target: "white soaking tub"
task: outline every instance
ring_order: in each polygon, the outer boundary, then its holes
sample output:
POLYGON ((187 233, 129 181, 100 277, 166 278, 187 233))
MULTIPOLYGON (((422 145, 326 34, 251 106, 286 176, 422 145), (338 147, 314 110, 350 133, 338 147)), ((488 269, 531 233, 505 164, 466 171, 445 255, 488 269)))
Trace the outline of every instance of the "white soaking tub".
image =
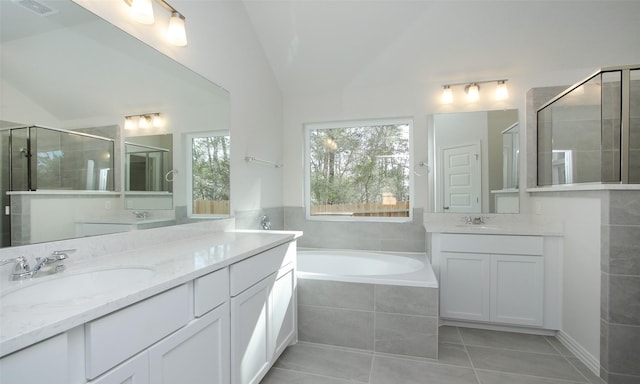
POLYGON ((428 260, 425 253, 405 253, 360 251, 348 250, 299 249, 297 264, 299 278, 307 279, 341 281, 346 282, 423 287, 438 288, 438 283, 431 265, 428 260))
POLYGON ((297 263, 298 336, 301 341, 386 353, 434 359, 438 358, 438 302, 439 292, 437 280, 425 253, 408 253, 356 251, 349 250, 299 249, 297 263))

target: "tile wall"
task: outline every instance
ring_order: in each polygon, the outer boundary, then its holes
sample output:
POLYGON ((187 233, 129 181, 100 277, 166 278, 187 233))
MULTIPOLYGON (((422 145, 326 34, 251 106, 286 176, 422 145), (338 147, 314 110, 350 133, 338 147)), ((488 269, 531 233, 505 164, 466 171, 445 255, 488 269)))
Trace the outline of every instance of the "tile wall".
POLYGON ((438 359, 438 288, 432 288, 395 286, 306 279, 298 279, 298 336, 300 341, 400 355, 434 359, 438 359))
POLYGON ((307 220, 304 207, 284 207, 284 228, 288 230, 304 230, 304 235, 298 242, 298 247, 315 248, 348 249, 383 251, 412 252, 426 252, 426 236, 423 224, 423 208, 413 208, 413 221, 401 223, 377 222, 353 222, 341 221, 307 220))
POLYGON ((611 384, 640 383, 640 191, 608 191, 603 198, 601 256, 602 285, 601 294, 601 349, 600 353, 601 377, 611 384))

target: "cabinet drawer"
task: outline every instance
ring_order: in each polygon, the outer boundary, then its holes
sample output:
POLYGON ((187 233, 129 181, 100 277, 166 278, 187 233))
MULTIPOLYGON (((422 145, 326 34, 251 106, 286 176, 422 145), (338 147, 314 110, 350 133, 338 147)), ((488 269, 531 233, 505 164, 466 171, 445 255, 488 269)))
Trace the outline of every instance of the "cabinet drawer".
POLYGON ((185 325, 192 318, 190 308, 190 295, 187 285, 182 285, 170 290, 86 324, 85 329, 86 378, 92 379, 133 355, 141 351, 158 340, 185 325))
POLYGON ((200 317, 211 310, 228 300, 229 296, 229 278, 228 269, 224 268, 194 280, 194 313, 196 317, 200 317))
POLYGON ((441 239, 441 251, 452 252, 480 253, 499 254, 526 255, 543 255, 543 237, 539 236, 496 235, 448 234, 442 234, 441 239))
POLYGON ((271 274, 277 271, 282 267, 295 261, 295 242, 284 244, 266 251, 234 264, 230 265, 230 292, 231 296, 235 296, 259 281, 271 274))

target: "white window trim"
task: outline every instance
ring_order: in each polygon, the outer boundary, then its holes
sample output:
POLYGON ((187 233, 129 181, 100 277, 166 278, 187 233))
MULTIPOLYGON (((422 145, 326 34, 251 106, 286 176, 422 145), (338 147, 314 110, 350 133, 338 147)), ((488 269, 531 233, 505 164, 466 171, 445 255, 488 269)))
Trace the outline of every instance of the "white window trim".
MULTIPOLYGON (((215 136, 229 136, 229 132, 225 130, 216 130, 210 131, 185 134, 185 145, 184 143, 186 157, 185 162, 186 174, 185 178, 186 180, 186 192, 187 218, 198 219, 225 218, 232 216, 231 214, 227 215, 215 214, 193 214, 193 170, 192 166, 193 158, 193 138, 201 138, 215 136)), ((233 212, 231 206, 231 195, 230 198, 230 212, 233 212)))
POLYGON ((304 133, 304 192, 305 212, 306 220, 317 221, 356 222, 396 222, 401 223, 413 221, 413 211, 415 202, 414 195, 414 180, 413 125, 413 118, 409 117, 398 117, 396 118, 364 119, 316 123, 308 123, 303 125, 304 133), (392 124, 405 124, 409 125, 409 194, 410 204, 408 217, 385 217, 324 215, 311 215, 310 182, 310 131, 318 129, 347 128, 359 125, 389 125, 392 124))

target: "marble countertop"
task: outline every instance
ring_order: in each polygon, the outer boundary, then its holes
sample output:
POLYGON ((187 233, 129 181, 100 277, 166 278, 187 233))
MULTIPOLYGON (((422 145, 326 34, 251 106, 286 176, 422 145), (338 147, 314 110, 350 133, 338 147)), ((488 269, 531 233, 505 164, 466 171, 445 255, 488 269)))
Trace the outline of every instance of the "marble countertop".
POLYGON ((101 218, 99 217, 97 218, 92 218, 78 219, 75 223, 88 224, 115 224, 134 225, 147 224, 167 222, 175 222, 175 218, 147 218, 125 217, 105 217, 101 218))
POLYGON ((500 215, 493 214, 483 215, 470 215, 473 216, 481 216, 485 219, 483 224, 465 224, 465 214, 425 214, 424 223, 425 230, 429 233, 487 234, 496 235, 514 235, 537 236, 564 236, 563 222, 558 219, 533 215, 504 214, 500 215))
POLYGON ((10 282, 4 272, 0 282, 0 356, 3 356, 117 310, 194 279, 274 247, 291 241, 300 236, 302 232, 256 231, 231 231, 211 233, 205 236, 192 237, 151 246, 141 247, 75 262, 72 257, 66 262, 67 268, 63 273, 26 280, 10 282), (150 278, 139 281, 124 281, 119 288, 96 295, 83 295, 82 287, 78 287, 78 298, 58 302, 52 301, 36 305, 14 304, 4 305, 2 298, 6 295, 31 285, 41 284, 52 279, 63 278, 70 275, 117 268, 152 268, 153 274, 150 278))

